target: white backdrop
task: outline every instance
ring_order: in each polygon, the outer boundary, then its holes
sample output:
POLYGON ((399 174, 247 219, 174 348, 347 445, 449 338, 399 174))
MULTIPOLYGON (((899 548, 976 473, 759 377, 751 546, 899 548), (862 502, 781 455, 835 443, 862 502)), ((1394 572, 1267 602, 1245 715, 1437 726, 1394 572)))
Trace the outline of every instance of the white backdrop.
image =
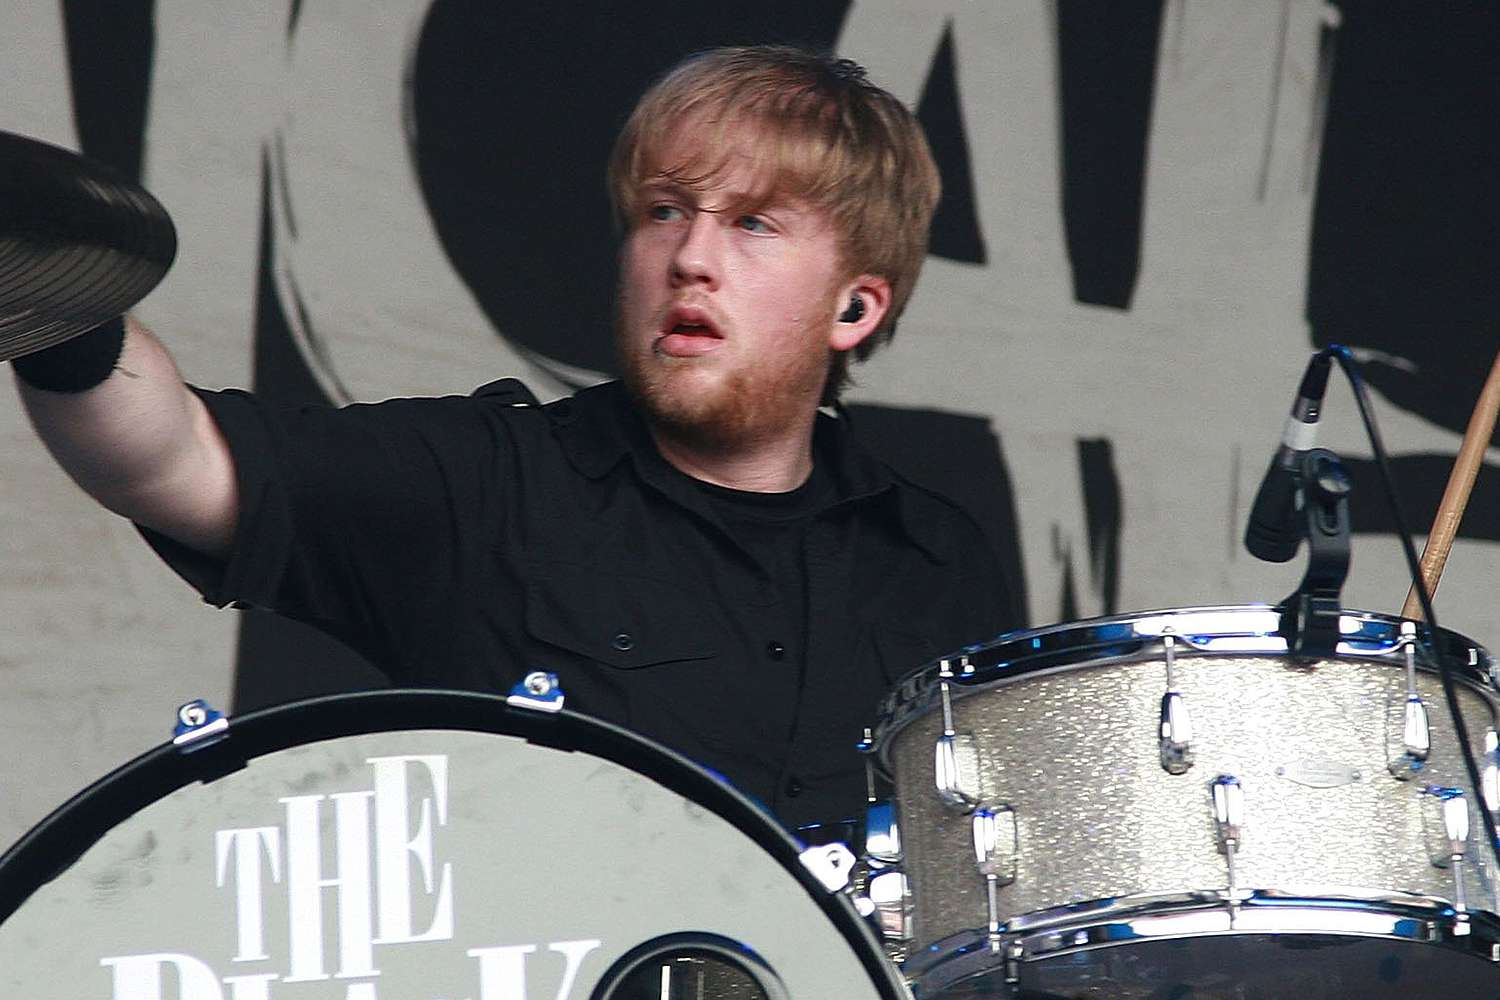
MULTIPOLYGON (((1238 545, 1243 520, 1310 348, 1305 312, 1308 239, 1317 162, 1315 61, 1324 5, 1306 0, 1283 4, 1167 3, 1150 131, 1141 274, 1129 312, 1082 305, 1072 299, 1062 221, 1052 3, 1040 0, 993 3, 863 0, 852 5, 838 48, 913 104, 950 24, 987 264, 931 259, 897 342, 861 370, 852 401, 936 407, 991 416, 1002 436, 1016 499, 1031 615, 1037 624, 1059 618, 1064 575, 1081 582, 1079 613, 1101 613, 1103 597, 1091 574, 1076 449, 1079 438, 1109 437, 1123 492, 1121 608, 1274 601, 1295 587, 1301 567, 1257 564, 1238 545)), ((283 5, 158 0, 145 181, 173 213, 181 244, 178 264, 138 313, 171 344, 188 379, 207 386, 249 384, 262 155, 275 142, 284 150, 273 172, 278 293, 294 275, 306 313, 285 309, 311 369, 335 399, 465 391, 500 374, 519 374, 545 396, 562 385, 499 338, 441 251, 406 152, 403 80, 427 0, 371 0, 306 5, 292 49, 283 5)), ((214 613, 151 556, 128 525, 94 507, 49 463, 8 387, 0 389, 0 760, 0 844, 8 843, 75 790, 167 736, 176 704, 195 695, 226 705, 232 678, 234 613, 214 613)), ((51 0, 15 0, 0 7, 1 128, 75 147, 59 5, 51 0)), ((1438 606, 1446 624, 1487 643, 1497 625, 1491 592, 1500 546, 1462 540, 1452 558, 1438 606)), ((1405 596, 1404 567, 1391 537, 1358 539, 1346 605, 1395 613, 1405 596)), ((1396 453, 1455 452, 1458 436, 1376 399, 1388 445, 1396 453)), ((1351 457, 1368 456, 1349 395, 1335 382, 1321 442, 1351 457)))

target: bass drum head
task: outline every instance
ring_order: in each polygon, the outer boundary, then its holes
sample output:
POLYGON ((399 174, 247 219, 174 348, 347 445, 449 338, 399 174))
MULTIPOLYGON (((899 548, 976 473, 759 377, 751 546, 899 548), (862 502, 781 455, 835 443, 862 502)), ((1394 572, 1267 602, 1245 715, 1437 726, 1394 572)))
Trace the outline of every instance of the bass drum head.
POLYGON ((0 995, 40 1000, 485 1000, 680 1000, 901 1000, 907 990, 845 898, 824 890, 798 860, 799 845, 742 795, 678 755, 610 725, 573 713, 520 709, 487 695, 403 691, 323 698, 234 719, 223 739, 190 752, 166 744, 110 775, 57 811, 0 858, 0 995))

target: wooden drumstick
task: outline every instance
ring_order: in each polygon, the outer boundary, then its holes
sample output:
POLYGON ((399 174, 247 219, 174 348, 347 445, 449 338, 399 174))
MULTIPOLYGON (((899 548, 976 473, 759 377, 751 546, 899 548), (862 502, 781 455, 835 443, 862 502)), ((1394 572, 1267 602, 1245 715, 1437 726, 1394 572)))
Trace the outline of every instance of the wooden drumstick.
MULTIPOLYGON (((1446 560, 1453 543, 1486 449, 1493 433, 1500 410, 1500 354, 1485 383, 1473 413, 1420 561, 1421 573, 1429 594, 1435 595, 1446 560)), ((1424 617, 1416 585, 1410 589, 1402 614, 1403 618, 1420 621, 1424 617)))

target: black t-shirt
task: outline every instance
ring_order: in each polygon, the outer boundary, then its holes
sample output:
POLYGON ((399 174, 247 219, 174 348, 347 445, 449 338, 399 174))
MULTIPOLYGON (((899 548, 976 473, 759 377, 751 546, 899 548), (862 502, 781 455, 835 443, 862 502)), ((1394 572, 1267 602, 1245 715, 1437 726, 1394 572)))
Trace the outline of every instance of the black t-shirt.
POLYGON ((807 610, 805 588, 806 571, 804 547, 808 527, 818 512, 835 498, 833 483, 821 466, 815 465, 808 479, 794 490, 778 493, 742 491, 694 480, 693 485, 705 494, 727 530, 739 545, 757 559, 771 577, 774 588, 788 616, 786 634, 801 639, 805 632, 807 610))
MULTIPOLYGON (((791 685, 787 695, 795 702, 805 684, 808 610, 806 588, 807 569, 805 547, 808 529, 817 513, 834 498, 833 484, 822 467, 816 464, 808 480, 792 491, 777 493, 742 491, 694 480, 692 485, 706 495, 731 537, 760 563, 768 575, 779 606, 781 621, 776 631, 782 638, 768 641, 767 656, 787 668, 785 674, 791 685)), ((795 709, 786 717, 786 740, 790 744, 799 722, 795 709)))
POLYGON ((721 773, 792 825, 855 815, 863 804, 863 762, 854 749, 880 698, 902 675, 951 650, 1017 624, 1002 572, 973 521, 947 500, 892 473, 857 446, 837 419, 820 416, 813 443, 819 474, 792 502, 807 504, 784 534, 744 511, 746 498, 717 497, 664 462, 621 386, 607 383, 542 408, 508 379, 470 395, 277 412, 242 391, 200 392, 231 446, 239 480, 241 515, 231 558, 221 566, 148 532, 150 541, 211 603, 262 606, 321 628, 360 651, 397 684, 504 692, 533 668, 557 672, 572 709, 623 724, 721 773))

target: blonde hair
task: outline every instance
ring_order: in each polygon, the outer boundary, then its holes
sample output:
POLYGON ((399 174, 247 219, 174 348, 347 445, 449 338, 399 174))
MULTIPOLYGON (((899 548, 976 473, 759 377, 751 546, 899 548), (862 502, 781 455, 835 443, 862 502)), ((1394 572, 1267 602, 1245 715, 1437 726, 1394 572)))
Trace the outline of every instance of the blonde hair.
MULTIPOLYGON (((687 58, 643 94, 617 140, 609 164, 608 185, 617 224, 626 231, 639 216, 642 187, 662 177, 695 189, 712 185, 731 157, 747 148, 735 138, 752 135, 753 168, 765 188, 751 198, 791 197, 828 213, 839 239, 840 266, 848 278, 867 273, 884 277, 891 285, 891 303, 879 327, 852 351, 861 362, 892 337, 926 255, 930 222, 940 195, 940 178, 925 137, 913 114, 893 96, 868 81, 864 70, 853 62, 786 46, 716 48, 687 58), (698 153, 685 163, 661 162, 678 126, 692 122, 698 153)), ((849 381, 847 353, 835 354, 822 402, 831 404, 849 381)))

